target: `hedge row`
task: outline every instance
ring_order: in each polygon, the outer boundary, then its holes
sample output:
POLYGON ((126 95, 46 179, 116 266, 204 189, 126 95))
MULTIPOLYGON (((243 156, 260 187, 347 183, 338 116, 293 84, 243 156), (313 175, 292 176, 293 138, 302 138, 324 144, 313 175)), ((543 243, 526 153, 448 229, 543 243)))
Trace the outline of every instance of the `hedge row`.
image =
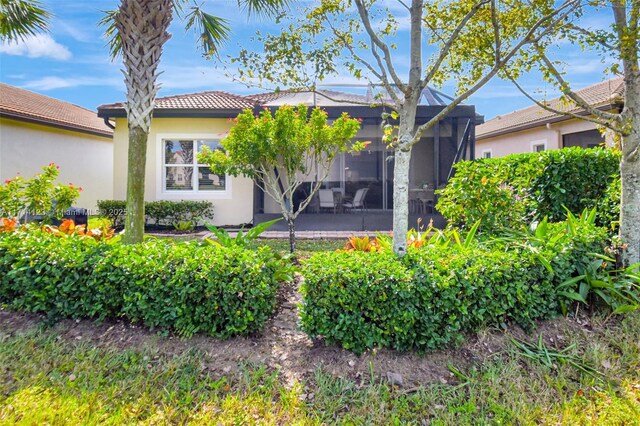
POLYGON ((141 322, 150 327, 173 330, 182 335, 201 333, 222 337, 259 331, 276 307, 276 294, 280 272, 290 266, 266 247, 255 251, 234 247, 226 248, 194 242, 171 243, 163 240, 154 240, 136 245, 109 244, 75 237, 58 237, 39 231, 21 232, 0 233, 0 301, 13 309, 44 313, 51 317, 90 318, 122 317, 134 322, 141 322))
POLYGON ((534 320, 556 315, 565 299, 557 290, 558 285, 576 273, 577 268, 589 262, 589 252, 603 252, 606 230, 590 225, 568 233, 565 224, 552 224, 544 238, 530 237, 528 244, 498 240, 472 243, 468 246, 454 242, 411 250, 401 261, 391 253, 349 252, 321 253, 305 261, 304 303, 301 316, 303 330, 311 336, 321 336, 329 343, 336 343, 358 353, 373 347, 387 347, 399 350, 428 350, 459 342, 465 332, 473 332, 486 325, 502 326, 511 321, 528 328, 534 320))
MULTIPOLYGON (((145 202, 145 223, 148 225, 176 225, 182 222, 191 222, 195 225, 203 219, 211 219, 213 216, 213 204, 207 201, 171 201, 164 200, 160 201, 145 202)), ((126 201, 118 200, 100 200, 97 204, 101 215, 110 218, 115 228, 123 225, 126 215, 126 201)))
POLYGON ((517 154, 504 157, 461 162, 456 165, 456 172, 445 189, 441 191, 437 208, 451 225, 468 228, 480 219, 483 231, 496 231, 506 228, 523 228, 533 221, 548 217, 551 222, 564 220, 566 216, 565 206, 574 214, 579 214, 583 209, 597 207, 599 225, 612 229, 619 216, 620 185, 619 168, 620 154, 614 150, 601 148, 585 149, 575 147, 538 153, 517 154))

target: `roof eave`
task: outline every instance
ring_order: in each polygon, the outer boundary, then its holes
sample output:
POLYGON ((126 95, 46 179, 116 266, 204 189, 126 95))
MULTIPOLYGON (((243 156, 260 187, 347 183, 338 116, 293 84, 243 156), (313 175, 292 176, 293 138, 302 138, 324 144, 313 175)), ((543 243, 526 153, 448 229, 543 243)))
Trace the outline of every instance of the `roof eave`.
MULTIPOLYGON (((161 108, 153 110, 153 118, 234 118, 244 110, 240 108, 232 109, 194 109, 161 108)), ((333 105, 319 107, 326 111, 331 118, 339 117, 342 112, 347 112, 352 116, 372 120, 379 120, 383 111, 383 107, 374 107, 363 105, 333 105)), ((457 105, 446 117, 465 117, 474 119, 476 124, 484 122, 484 117, 475 113, 475 106, 469 105, 457 105)), ((438 114, 446 106, 426 106, 422 105, 418 107, 416 118, 418 122, 423 121, 438 114)), ((98 107, 98 117, 105 118, 126 118, 127 114, 125 108, 102 108, 98 107)), ((273 111, 277 110, 281 106, 256 106, 252 109, 257 113, 263 109, 268 108, 273 111)))
MULTIPOLYGON (((243 111, 243 109, 167 109, 155 109, 153 113, 153 118, 233 118, 243 111)), ((127 118, 126 110, 123 108, 106 108, 102 109, 98 108, 98 117, 103 118, 127 118)))
MULTIPOLYGON (((555 123, 572 119, 572 116, 561 114, 559 114, 542 120, 529 122, 524 124, 501 129, 480 135, 476 135, 476 140, 480 141, 487 139, 521 131, 527 130, 549 124, 555 123)), ((602 111, 608 111, 614 109, 622 109, 623 105, 624 104, 616 102, 617 103, 603 105, 595 108, 602 111)), ((582 116, 586 116, 590 114, 586 111, 582 110, 572 114, 582 116)))
POLYGON ((18 113, 5 111, 0 111, 0 117, 4 117, 20 121, 52 127, 64 130, 72 131, 112 139, 113 135, 113 132, 94 129, 51 121, 52 120, 41 119, 26 115, 23 115, 18 113))

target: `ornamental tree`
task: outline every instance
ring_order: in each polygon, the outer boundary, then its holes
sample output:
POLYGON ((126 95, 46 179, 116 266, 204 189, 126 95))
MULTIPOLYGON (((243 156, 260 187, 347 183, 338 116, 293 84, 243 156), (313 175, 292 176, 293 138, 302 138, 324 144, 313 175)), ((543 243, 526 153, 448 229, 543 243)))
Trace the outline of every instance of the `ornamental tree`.
POLYGON ((526 70, 537 69, 546 80, 556 86, 562 94, 562 103, 552 104, 536 99, 521 86, 513 75, 506 74, 519 90, 540 107, 551 112, 594 123, 605 129, 610 129, 619 138, 621 185, 619 236, 626 249, 623 253, 625 264, 631 265, 640 263, 640 85, 639 38, 640 0, 597 0, 591 2, 591 11, 600 17, 610 16, 605 29, 593 29, 579 21, 561 23, 553 34, 532 44, 526 70), (573 90, 561 59, 553 57, 553 47, 560 40, 574 44, 576 48, 598 52, 604 61, 613 59, 613 64, 610 68, 611 74, 624 76, 624 92, 612 94, 611 105, 623 105, 619 110, 612 107, 607 110, 590 105, 588 101, 573 90))
MULTIPOLYGON (((246 81, 259 81, 261 85, 269 84, 314 90, 316 84, 328 76, 346 73, 385 89, 378 101, 393 111, 385 116, 397 118, 397 124, 386 123, 385 130, 387 145, 395 150, 393 219, 394 250, 399 256, 406 253, 408 221, 409 169, 412 148, 424 134, 514 60, 524 48, 548 35, 559 23, 571 18, 579 12, 580 0, 556 2, 552 0, 418 0, 390 2, 383 0, 321 0, 306 8, 302 16, 276 35, 258 35, 257 39, 264 47, 263 52, 245 49, 233 60, 240 65, 238 79, 246 81), (415 121, 417 108, 424 89, 429 85, 440 85, 448 79, 456 80, 457 94, 435 117, 417 127, 415 121), (408 56, 398 51, 398 46, 408 47, 408 56)), ((517 73, 517 68, 512 66, 511 71, 517 73)))
POLYGON ((210 166, 213 173, 237 176, 242 175, 253 179, 260 188, 277 202, 288 225, 289 232, 290 252, 295 252, 295 219, 309 204, 327 177, 333 163, 340 153, 357 151, 363 148, 361 143, 351 141, 360 128, 359 120, 350 117, 346 112, 329 124, 327 120, 327 113, 319 108, 315 108, 310 111, 303 105, 296 107, 284 105, 273 113, 267 107, 257 115, 250 109, 245 110, 235 119, 236 123, 231 129, 228 136, 221 141, 221 150, 212 151, 206 147, 198 154, 199 162, 210 166), (296 206, 293 197, 305 184, 309 185, 304 199, 296 206))

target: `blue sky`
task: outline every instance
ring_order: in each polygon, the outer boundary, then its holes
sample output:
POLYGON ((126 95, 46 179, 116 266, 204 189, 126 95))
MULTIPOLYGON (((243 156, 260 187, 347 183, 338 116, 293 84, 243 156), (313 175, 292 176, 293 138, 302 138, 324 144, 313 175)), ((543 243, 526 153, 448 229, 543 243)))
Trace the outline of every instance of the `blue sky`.
MULTIPOLYGON (((87 1, 83 0, 44 0, 44 4, 54 15, 50 32, 16 45, 0 45, 0 81, 92 109, 99 105, 123 100, 125 95, 120 63, 110 61, 101 30, 97 25, 102 10, 116 9, 118 0, 87 1)), ((253 93, 257 90, 233 82, 226 75, 224 67, 215 60, 205 60, 195 48, 195 35, 184 31, 182 23, 176 20, 171 28, 172 38, 166 45, 161 65, 162 72, 160 96, 209 90, 224 90, 236 93, 253 93)), ((277 33, 278 27, 266 19, 249 19, 238 9, 235 1, 220 0, 206 2, 208 12, 223 16, 230 21, 233 33, 223 52, 223 56, 235 54, 241 46, 249 45, 251 36, 258 31, 277 33)), ((467 102, 475 104, 478 112, 489 118, 531 105, 509 82, 494 79, 467 102)), ((557 57, 570 64, 571 81, 577 89, 601 81, 605 78, 603 71, 606 66, 598 56, 561 44, 557 49, 557 57)), ((611 20, 611 11, 593 11, 585 16, 585 22, 592 27, 605 28, 611 20)), ((529 90, 553 95, 553 89, 534 76, 527 76, 521 82, 529 90)), ((333 78, 328 83, 353 82, 351 77, 343 79, 333 78)), ((443 87, 443 92, 452 92, 452 82, 443 87)), ((400 47, 399 56, 403 53, 400 47)))

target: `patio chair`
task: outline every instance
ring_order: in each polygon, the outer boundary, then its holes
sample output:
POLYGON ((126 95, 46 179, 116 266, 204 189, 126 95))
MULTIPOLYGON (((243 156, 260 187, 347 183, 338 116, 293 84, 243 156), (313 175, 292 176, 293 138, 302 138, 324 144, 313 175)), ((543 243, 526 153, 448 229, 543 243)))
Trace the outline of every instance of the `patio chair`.
POLYGON ((319 206, 320 210, 325 209, 333 209, 333 213, 336 214, 337 204, 334 198, 334 192, 330 189, 320 189, 318 193, 319 197, 319 206))
POLYGON ((419 204, 419 208, 420 212, 429 213, 434 213, 435 196, 433 188, 425 190, 423 195, 418 198, 419 204))
POLYGON ((366 206, 365 197, 369 189, 370 188, 359 188, 356 192, 352 201, 343 203, 343 207, 350 210, 359 209, 366 210, 366 206))

